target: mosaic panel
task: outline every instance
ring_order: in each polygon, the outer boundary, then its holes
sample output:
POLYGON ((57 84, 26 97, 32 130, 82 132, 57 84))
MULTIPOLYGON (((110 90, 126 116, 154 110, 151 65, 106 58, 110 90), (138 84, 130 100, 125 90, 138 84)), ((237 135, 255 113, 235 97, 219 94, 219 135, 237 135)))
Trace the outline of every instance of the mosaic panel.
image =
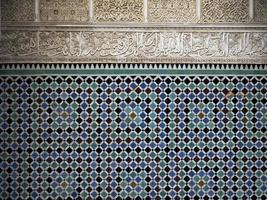
POLYGON ((196 21, 196 0, 148 0, 148 20, 151 22, 191 22, 196 21))
POLYGON ((144 19, 143 8, 143 0, 96 0, 98 1, 93 1, 94 7, 94 21, 99 22, 139 22, 143 20, 144 19))
POLYGON ((4 199, 267 199, 266 153, 267 140, 267 76, 92 76, 65 76, 51 75, 49 76, 0 76, 0 83, 0 196, 4 199))
POLYGON ((202 0, 201 3, 201 7, 202 21, 205 22, 213 23, 226 22, 248 22, 249 18, 249 0, 222 0, 202 0))
POLYGON ((35 10, 35 5, 34 0, 1 0, 0 4, 1 10, 1 17, 2 21, 34 21, 35 13, 34 8, 35 10))
POLYGON ((265 0, 256 0, 255 3, 255 21, 260 22, 267 22, 267 1, 265 0))
POLYGON ((54 1, 48 0, 40 0, 40 19, 43 21, 88 21, 89 19, 89 0, 81 0, 77 1, 67 0, 52 0, 54 1))

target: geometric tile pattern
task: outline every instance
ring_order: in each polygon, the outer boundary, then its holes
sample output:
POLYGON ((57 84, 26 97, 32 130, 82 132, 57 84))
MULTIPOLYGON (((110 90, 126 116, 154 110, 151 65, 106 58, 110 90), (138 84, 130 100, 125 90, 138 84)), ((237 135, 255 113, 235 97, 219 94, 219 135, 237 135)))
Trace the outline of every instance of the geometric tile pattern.
POLYGON ((72 76, 53 75, 49 76, 0 76, 0 195, 2 199, 267 199, 267 194, 266 152, 267 126, 267 76, 261 76, 101 76, 72 76))

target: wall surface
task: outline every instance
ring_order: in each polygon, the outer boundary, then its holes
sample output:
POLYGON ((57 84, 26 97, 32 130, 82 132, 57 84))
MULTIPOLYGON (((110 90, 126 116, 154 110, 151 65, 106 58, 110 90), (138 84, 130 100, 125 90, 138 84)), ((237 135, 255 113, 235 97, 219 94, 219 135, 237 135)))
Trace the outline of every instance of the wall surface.
POLYGON ((180 0, 83 0, 76 1, 65 0, 1 0, 1 31, 0 62, 5 63, 26 63, 35 62, 42 63, 69 62, 82 63, 96 63, 119 62, 138 63, 142 62, 153 63, 241 63, 245 64, 254 63, 263 64, 267 62, 267 35, 266 31, 267 13, 267 1, 263 0, 180 0))
POLYGON ((267 27, 266 0, 1 0, 0 85, 0 199, 7 200, 182 200, 267 200, 267 27))

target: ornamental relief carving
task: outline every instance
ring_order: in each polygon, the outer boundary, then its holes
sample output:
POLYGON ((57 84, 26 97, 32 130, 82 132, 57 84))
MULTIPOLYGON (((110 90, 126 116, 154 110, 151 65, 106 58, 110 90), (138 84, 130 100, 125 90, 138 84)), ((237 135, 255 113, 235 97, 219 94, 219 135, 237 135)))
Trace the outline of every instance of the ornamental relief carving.
POLYGON ((3 39, 1 43, 1 61, 5 57, 21 57, 27 59, 27 57, 36 58, 37 62, 40 57, 54 60, 58 58, 63 58, 67 59, 72 58, 79 59, 86 58, 99 60, 108 58, 121 59, 129 58, 142 59, 149 59, 172 58, 177 59, 181 58, 204 59, 222 59, 259 58, 267 58, 267 33, 261 32, 242 33, 222 32, 189 32, 163 31, 145 32, 105 31, 84 31, 86 32, 72 31, 68 32, 66 31, 52 32, 48 31, 34 32, 13 32, 5 31, 3 39))
POLYGON ((255 0, 255 21, 260 22, 267 22, 267 1, 265 0, 255 0))
POLYGON ((39 51, 39 55, 44 56, 50 57, 67 56, 69 55, 69 41, 70 41, 68 32, 41 32, 38 34, 39 38, 39 45, 38 43, 39 51))
MULTIPOLYGON (((45 22, 52 21, 60 23, 61 22, 93 22, 97 23, 106 22, 144 22, 144 11, 147 10, 147 16, 148 22, 155 22, 162 23, 166 22, 175 23, 249 23, 253 21, 249 15, 250 0, 147 0, 147 9, 145 9, 144 0, 65 0, 1 0, 1 21, 18 22, 23 22, 38 21, 38 15, 41 21, 45 22), (34 7, 39 5, 39 9, 38 9, 34 7), (34 13, 39 11, 39 15, 34 13), (200 3, 200 12, 198 9, 200 3), (92 4, 92 8, 90 9, 91 4, 92 4)), ((254 4, 254 22, 267 22, 267 0, 253 0, 254 4)))
POLYGON ((34 12, 35 4, 35 0, 2 0, 0 1, 1 11, 1 20, 4 21, 34 21, 35 14, 34 12))
POLYGON ((95 0, 93 1, 94 9, 94 21, 97 22, 139 22, 143 20, 144 19, 143 8, 143 0, 95 0))
POLYGON ((249 0, 201 0, 201 15, 202 13, 201 21, 211 23, 215 23, 226 22, 224 23, 231 22, 248 22, 249 20, 249 0))
POLYGON ((186 22, 196 22, 197 18, 196 17, 196 0, 148 0, 148 20, 151 22, 181 22, 179 23, 186 22))
POLYGON ((2 37, 0 41, 0 56, 11 56, 18 57, 31 56, 38 55, 38 47, 37 36, 37 32, 28 31, 22 32, 24 31, 4 31, 6 32, 2 32, 2 37))
POLYGON ((75 0, 77 1, 69 0, 40 0, 40 20, 43 21, 81 21, 81 22, 90 20, 89 19, 89 0, 75 0))

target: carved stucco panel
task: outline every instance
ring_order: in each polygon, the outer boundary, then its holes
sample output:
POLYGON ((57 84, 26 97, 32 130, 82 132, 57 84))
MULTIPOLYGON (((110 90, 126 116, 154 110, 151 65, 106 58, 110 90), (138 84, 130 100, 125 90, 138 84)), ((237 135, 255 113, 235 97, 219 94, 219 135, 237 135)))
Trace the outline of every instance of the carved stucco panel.
POLYGON ((35 13, 35 9, 34 11, 35 5, 35 1, 33 0, 1 0, 1 17, 2 21, 34 21, 35 13))
POLYGON ((148 21, 153 22, 181 22, 179 23, 186 22, 196 22, 197 18, 196 17, 196 0, 148 0, 148 21))
POLYGON ((212 23, 229 22, 248 22, 249 20, 249 0, 202 0, 201 3, 201 15, 202 13, 201 21, 204 22, 212 23))
POLYGON ((90 57, 114 57, 112 56, 119 57, 124 57, 131 56, 135 55, 136 47, 136 33, 132 32, 106 32, 102 31, 104 32, 82 32, 80 35, 80 40, 77 40, 77 37, 71 39, 76 39, 76 48, 78 48, 78 44, 80 43, 80 49, 81 56, 90 57))
POLYGON ((38 54, 38 47, 37 32, 29 31, 2 31, 2 33, 0 43, 0 56, 12 56, 16 57, 33 56, 37 56, 38 54))
POLYGON ((89 0, 75 0, 77 1, 69 0, 40 0, 40 17, 41 21, 81 21, 81 22, 90 20, 89 19, 89 0))
POLYGON ((39 55, 44 56, 50 57, 69 56, 70 46, 70 36, 69 38, 70 33, 68 32, 40 32, 39 35, 39 55))
POLYGON ((144 19, 143 8, 143 0, 95 0, 93 1, 94 9, 94 21, 97 22, 139 22, 143 20, 144 19))
POLYGON ((259 56, 267 56, 267 34, 265 33, 243 33, 241 36, 240 33, 233 33, 229 35, 227 39, 228 51, 228 55, 234 57, 242 56, 245 57, 254 56, 252 55, 259 56))
POLYGON ((267 22, 267 0, 255 0, 255 21, 260 22, 267 22))

